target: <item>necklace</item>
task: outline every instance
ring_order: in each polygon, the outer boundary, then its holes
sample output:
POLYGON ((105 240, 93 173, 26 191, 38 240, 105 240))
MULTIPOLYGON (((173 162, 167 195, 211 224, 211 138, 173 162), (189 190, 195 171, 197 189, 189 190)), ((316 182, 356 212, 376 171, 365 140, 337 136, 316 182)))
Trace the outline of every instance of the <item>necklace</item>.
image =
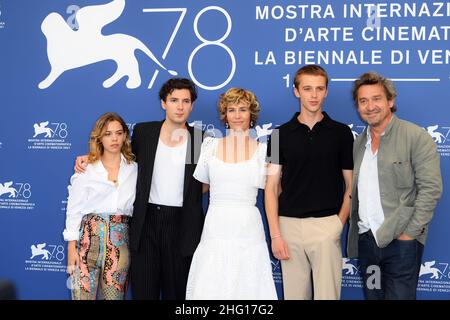
MULTIPOLYGON (((107 170, 109 176, 112 173, 110 172, 114 172, 119 170, 119 167, 111 166, 109 166, 102 162, 104 167, 105 167, 106 171, 107 170)), ((117 179, 112 179, 110 180, 114 185, 117 189, 118 185, 118 179, 116 178, 117 179)))

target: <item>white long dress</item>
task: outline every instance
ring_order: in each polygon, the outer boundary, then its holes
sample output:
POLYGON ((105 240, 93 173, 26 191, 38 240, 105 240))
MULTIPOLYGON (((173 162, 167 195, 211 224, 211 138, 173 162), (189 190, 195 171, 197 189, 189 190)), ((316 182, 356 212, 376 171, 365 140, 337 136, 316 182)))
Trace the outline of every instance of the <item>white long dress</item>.
POLYGON ((210 184, 210 202, 200 242, 194 254, 190 269, 186 294, 186 299, 190 300, 207 299, 215 300, 242 299, 278 299, 273 279, 271 263, 261 216, 256 204, 258 188, 264 188, 265 180, 265 167, 266 145, 260 143, 250 160, 237 163, 226 163, 216 157, 218 143, 218 139, 206 138, 202 145, 200 157, 194 175, 197 180, 210 184))

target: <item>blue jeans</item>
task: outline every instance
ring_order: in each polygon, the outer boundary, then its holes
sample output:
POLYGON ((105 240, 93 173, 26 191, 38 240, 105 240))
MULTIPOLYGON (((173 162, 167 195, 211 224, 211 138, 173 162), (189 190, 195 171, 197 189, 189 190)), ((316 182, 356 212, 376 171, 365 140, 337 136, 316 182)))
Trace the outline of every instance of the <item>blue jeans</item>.
POLYGON ((416 300, 416 291, 424 246, 416 240, 410 240, 404 241, 395 239, 385 248, 378 247, 371 231, 359 235, 358 251, 361 274, 362 274, 365 297, 369 300, 416 300))

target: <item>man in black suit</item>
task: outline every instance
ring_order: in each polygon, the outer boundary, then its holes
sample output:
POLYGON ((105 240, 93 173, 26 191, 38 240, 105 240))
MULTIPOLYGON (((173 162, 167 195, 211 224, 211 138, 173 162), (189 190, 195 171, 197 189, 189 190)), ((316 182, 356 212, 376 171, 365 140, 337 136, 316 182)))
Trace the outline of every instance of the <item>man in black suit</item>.
POLYGON ((162 299, 184 299, 190 264, 194 252, 200 239, 204 216, 202 206, 202 184, 192 177, 199 156, 202 139, 202 131, 185 125, 197 96, 195 85, 189 79, 170 79, 162 87, 159 94, 162 106, 166 113, 165 120, 135 124, 133 132, 132 149, 139 167, 138 172, 136 197, 130 231, 131 269, 132 294, 134 299, 159 299, 161 294, 162 299))
MULTIPOLYGON (((193 254, 200 240, 204 218, 202 206, 202 184, 192 177, 200 152, 203 135, 203 131, 185 125, 197 96, 196 87, 190 79, 174 78, 164 83, 159 92, 162 107, 165 111, 165 120, 155 121, 136 124, 133 131, 132 142, 132 149, 138 164, 138 173, 133 215, 130 228, 131 280, 133 299, 161 299, 178 300, 185 299, 186 285, 193 254)), ((86 157, 77 157, 76 171, 82 171, 86 157)))

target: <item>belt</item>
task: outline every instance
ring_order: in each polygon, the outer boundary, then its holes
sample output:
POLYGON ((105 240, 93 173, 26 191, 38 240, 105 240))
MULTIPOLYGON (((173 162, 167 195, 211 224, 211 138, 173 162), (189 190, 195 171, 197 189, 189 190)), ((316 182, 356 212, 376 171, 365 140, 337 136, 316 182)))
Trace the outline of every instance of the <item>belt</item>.
POLYGON ((369 230, 365 232, 360 234, 359 236, 368 236, 374 238, 374 236, 372 232, 373 231, 369 229, 369 230))
POLYGON ((107 214, 101 214, 95 213, 91 213, 85 216, 87 220, 91 219, 96 217, 96 216, 104 220, 108 220, 109 222, 122 223, 127 223, 130 221, 131 217, 126 215, 121 215, 115 214, 117 215, 111 214, 113 215, 107 214))
POLYGON ((158 211, 164 211, 177 212, 182 210, 182 207, 170 206, 162 205, 158 204, 148 203, 147 208, 147 210, 158 211))

